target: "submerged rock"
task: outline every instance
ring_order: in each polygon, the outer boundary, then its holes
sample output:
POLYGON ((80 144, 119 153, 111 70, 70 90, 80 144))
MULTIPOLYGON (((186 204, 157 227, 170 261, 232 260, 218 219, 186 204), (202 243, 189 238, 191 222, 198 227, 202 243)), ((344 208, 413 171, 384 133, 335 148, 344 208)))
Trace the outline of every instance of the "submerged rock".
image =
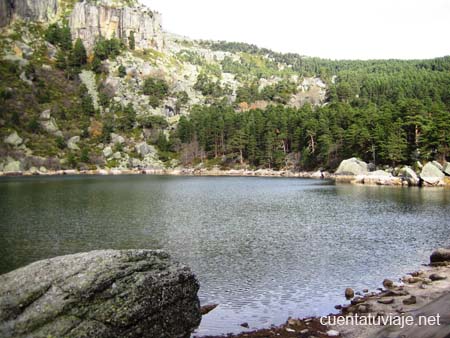
POLYGON ((198 296, 199 284, 190 269, 182 265, 171 261, 169 255, 161 251, 141 250, 128 250, 124 251, 106 250, 63 256, 36 262, 22 268, 0 276, 0 337, 153 337, 180 338, 189 337, 191 332, 199 325, 201 318, 198 296))
POLYGON ((343 160, 336 171, 337 176, 338 175, 362 175, 368 173, 368 164, 363 161, 359 160, 356 158, 349 158, 351 159, 343 160))

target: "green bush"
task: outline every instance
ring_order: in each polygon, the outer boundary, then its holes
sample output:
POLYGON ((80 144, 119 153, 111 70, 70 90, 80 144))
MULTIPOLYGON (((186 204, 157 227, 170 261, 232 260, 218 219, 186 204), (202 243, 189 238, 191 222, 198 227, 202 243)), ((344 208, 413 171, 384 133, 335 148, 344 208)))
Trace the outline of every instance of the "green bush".
POLYGON ((153 78, 149 78, 145 80, 143 88, 143 93, 150 96, 149 99, 149 104, 154 108, 158 107, 161 103, 162 100, 166 98, 169 94, 169 86, 165 80, 153 78))

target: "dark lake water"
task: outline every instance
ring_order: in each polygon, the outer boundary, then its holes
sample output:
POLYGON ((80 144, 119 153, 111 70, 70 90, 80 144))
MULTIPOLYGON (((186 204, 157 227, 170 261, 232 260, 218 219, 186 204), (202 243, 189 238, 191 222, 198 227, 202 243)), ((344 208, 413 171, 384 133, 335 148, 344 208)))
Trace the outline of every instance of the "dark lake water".
POLYGON ((60 177, 8 178, 0 180, 0 274, 36 260, 54 256, 97 249, 155 248, 167 250, 176 259, 190 265, 201 283, 200 296, 202 303, 219 303, 219 307, 203 318, 198 334, 218 334, 244 330, 238 325, 247 321, 252 329, 282 323, 290 316, 323 315, 333 311, 333 305, 344 302, 343 293, 345 288, 377 288, 385 277, 397 278, 427 262, 430 252, 438 246, 450 245, 450 190, 337 185, 324 181, 271 178, 119 176, 115 177, 60 177))

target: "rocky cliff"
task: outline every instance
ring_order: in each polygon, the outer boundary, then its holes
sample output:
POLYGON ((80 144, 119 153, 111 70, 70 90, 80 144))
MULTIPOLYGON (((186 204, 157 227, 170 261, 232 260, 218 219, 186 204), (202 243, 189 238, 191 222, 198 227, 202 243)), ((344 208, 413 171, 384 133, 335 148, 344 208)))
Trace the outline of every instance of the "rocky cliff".
POLYGON ((69 23, 73 38, 81 38, 89 51, 94 45, 95 41, 98 36, 102 36, 108 39, 113 37, 117 37, 123 41, 127 41, 131 32, 134 32, 136 47, 138 49, 145 49, 152 48, 162 50, 164 40, 161 25, 161 14, 153 12, 144 6, 124 7, 114 8, 111 3, 105 2, 97 4, 84 1, 75 4, 74 8, 69 18, 69 23))
POLYGON ((58 0, 0 0, 0 27, 6 26, 8 24, 14 19, 19 18, 29 21, 42 22, 47 22, 51 20, 56 16, 58 9, 58 0))
POLYGON ((197 280, 188 268, 171 261, 168 255, 160 251, 139 250, 117 251, 109 250, 77 254, 39 261, 17 270, 0 276, 0 337, 141 337, 182 338, 189 337, 192 330, 198 326, 201 318, 197 293, 199 286, 197 280))
POLYGON ((8 25, 12 20, 19 19, 35 22, 46 23, 53 21, 58 17, 67 15, 73 38, 81 38, 88 50, 91 50, 98 36, 102 36, 108 39, 114 36, 126 42, 133 30, 137 49, 155 48, 159 50, 163 48, 164 40, 161 25, 161 15, 150 10, 146 7, 138 4, 133 1, 123 2, 112 0, 73 2, 68 6, 60 0, 0 0, 0 28, 8 25), (66 13, 65 9, 74 7, 66 13))

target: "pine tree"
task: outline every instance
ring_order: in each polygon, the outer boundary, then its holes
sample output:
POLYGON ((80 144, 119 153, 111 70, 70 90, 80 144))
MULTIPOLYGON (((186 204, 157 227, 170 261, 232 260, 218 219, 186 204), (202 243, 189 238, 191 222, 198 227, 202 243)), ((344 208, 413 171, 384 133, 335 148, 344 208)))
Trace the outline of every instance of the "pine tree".
POLYGON ((76 41, 73 49, 70 56, 70 65, 73 67, 80 67, 86 64, 87 62, 87 53, 83 43, 81 39, 79 37, 76 41))
POLYGON ((60 31, 60 35, 59 39, 61 48, 64 50, 68 51, 72 49, 72 37, 70 29, 71 28, 67 25, 69 24, 65 24, 60 31))
POLYGON ((129 46, 130 50, 135 50, 135 38, 134 31, 131 31, 129 37, 129 46))
POLYGON ((67 67, 67 61, 66 54, 61 50, 59 50, 56 55, 56 67, 61 70, 65 70, 67 67))

